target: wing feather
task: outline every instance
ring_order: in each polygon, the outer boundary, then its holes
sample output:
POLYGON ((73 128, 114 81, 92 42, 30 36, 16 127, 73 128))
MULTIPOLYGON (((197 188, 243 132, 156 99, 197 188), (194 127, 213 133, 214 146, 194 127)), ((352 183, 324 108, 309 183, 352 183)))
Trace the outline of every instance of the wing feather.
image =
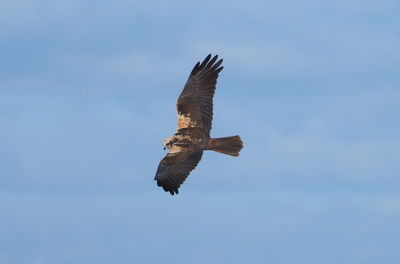
POLYGON ((211 54, 209 54, 203 61, 202 63, 198 62, 194 67, 187 81, 183 90, 180 95, 177 103, 178 117, 178 129, 194 127, 203 129, 206 134, 209 135, 212 127, 213 109, 213 98, 215 91, 218 76, 223 67, 222 65, 223 59, 218 60, 218 54, 211 59, 211 54))
POLYGON ((197 165, 201 159, 203 151, 199 150, 195 151, 194 152, 183 148, 180 152, 169 152, 160 162, 154 179, 157 181, 157 185, 163 188, 165 192, 170 192, 171 195, 178 194, 178 189, 180 186, 186 179, 190 173, 197 165))

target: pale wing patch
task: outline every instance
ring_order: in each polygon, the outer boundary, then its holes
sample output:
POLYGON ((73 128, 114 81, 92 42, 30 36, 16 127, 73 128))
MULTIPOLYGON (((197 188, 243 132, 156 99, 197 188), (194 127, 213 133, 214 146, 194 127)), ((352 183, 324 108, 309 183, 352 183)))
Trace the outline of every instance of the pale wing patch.
POLYGON ((169 153, 172 154, 174 154, 182 151, 182 148, 177 146, 173 146, 169 149, 169 153))
POLYGON ((178 114, 178 130, 184 128, 192 128, 196 127, 198 128, 202 127, 202 124, 200 120, 199 119, 195 120, 194 120, 190 117, 190 113, 189 115, 182 114, 178 114))
POLYGON ((180 98, 179 98, 177 102, 178 118, 178 129, 192 128, 196 127, 197 128, 202 128, 203 126, 202 121, 201 114, 198 103, 195 97, 188 96, 184 96, 180 98))

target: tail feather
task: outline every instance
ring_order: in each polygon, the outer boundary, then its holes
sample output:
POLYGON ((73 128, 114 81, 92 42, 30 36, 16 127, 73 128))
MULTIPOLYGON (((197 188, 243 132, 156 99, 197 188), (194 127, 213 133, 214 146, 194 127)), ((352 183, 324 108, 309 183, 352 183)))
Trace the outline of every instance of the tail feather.
POLYGON ((208 149, 211 150, 225 154, 233 156, 239 156, 239 152, 243 147, 243 143, 239 135, 227 137, 219 138, 210 138, 208 145, 208 149))

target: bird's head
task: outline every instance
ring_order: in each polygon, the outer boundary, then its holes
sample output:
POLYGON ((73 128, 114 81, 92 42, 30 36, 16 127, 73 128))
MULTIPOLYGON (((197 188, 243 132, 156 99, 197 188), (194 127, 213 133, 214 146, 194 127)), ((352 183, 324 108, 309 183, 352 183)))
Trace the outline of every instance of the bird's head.
POLYGON ((175 136, 171 136, 167 138, 163 141, 164 150, 166 149, 170 149, 177 140, 176 140, 175 136))

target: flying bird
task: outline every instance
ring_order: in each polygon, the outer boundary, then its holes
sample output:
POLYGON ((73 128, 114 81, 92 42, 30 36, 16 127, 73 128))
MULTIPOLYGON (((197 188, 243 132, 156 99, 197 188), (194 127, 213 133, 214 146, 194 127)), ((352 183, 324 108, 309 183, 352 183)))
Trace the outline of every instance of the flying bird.
POLYGON ((219 74, 223 68, 222 64, 223 59, 218 60, 218 54, 212 58, 210 53, 202 63, 197 62, 190 74, 188 79, 177 101, 178 123, 177 133, 163 141, 164 149, 168 148, 169 152, 160 162, 154 180, 157 180, 157 185, 161 187, 172 195, 178 194, 178 190, 190 173, 197 165, 201 159, 204 150, 211 150, 233 156, 239 156, 239 152, 243 147, 243 143, 239 135, 220 138, 210 138, 210 132, 212 127, 213 109, 213 97, 215 92, 217 80, 219 74))

